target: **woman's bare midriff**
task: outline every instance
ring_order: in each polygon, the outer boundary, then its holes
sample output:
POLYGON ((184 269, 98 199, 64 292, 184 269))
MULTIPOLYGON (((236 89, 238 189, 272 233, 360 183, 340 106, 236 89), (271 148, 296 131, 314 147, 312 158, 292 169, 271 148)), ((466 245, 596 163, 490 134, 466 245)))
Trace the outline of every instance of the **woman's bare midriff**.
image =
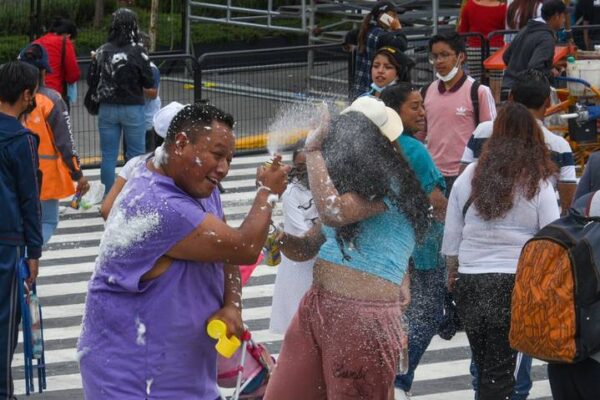
POLYGON ((353 298, 363 300, 372 300, 395 301, 400 299, 400 286, 386 280, 358 270, 319 259, 314 264, 313 279, 314 284, 334 293, 353 298))

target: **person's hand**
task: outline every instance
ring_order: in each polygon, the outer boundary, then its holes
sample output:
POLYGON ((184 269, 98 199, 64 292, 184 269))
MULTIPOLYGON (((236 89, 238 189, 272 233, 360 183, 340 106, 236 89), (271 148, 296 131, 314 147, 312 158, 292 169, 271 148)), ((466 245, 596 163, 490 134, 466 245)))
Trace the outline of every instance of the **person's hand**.
POLYGON ((27 262, 29 270, 29 276, 26 281, 29 288, 31 288, 35 281, 38 275, 39 269, 39 260, 37 259, 26 259, 27 262))
POLYGON ((88 180, 83 175, 77 182, 76 188, 76 192, 80 192, 82 196, 88 192, 90 188, 90 186, 88 180))
POLYGON ((208 318, 207 323, 215 319, 223 321, 227 327, 227 338, 233 335, 241 339, 244 328, 242 319, 241 310, 233 305, 229 304, 231 305, 226 305, 220 309, 210 317, 208 318))
POLYGON ((263 186, 269 189, 272 193, 280 195, 284 192, 287 186, 287 176, 291 168, 289 165, 285 165, 281 163, 281 155, 276 155, 273 160, 271 166, 267 167, 263 165, 259 166, 257 170, 257 182, 259 186, 263 186))
POLYGON ((310 151, 321 150, 322 144, 329 130, 331 116, 328 109, 326 104, 324 103, 319 116, 317 122, 311 131, 309 132, 305 142, 305 150, 310 151))
POLYGON ((454 290, 456 282, 458 275, 458 271, 449 269, 448 271, 448 275, 447 286, 448 292, 452 293, 454 290))
POLYGON ((398 18, 394 18, 391 23, 390 25, 390 29, 396 31, 396 30, 400 30, 402 27, 400 22, 398 18))

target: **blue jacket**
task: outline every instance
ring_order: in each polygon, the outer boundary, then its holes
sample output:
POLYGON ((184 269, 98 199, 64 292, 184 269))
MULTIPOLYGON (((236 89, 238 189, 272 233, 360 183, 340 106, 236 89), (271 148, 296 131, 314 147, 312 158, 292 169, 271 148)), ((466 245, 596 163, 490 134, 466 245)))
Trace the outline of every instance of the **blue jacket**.
POLYGON ((38 154, 38 138, 15 118, 0 112, 0 245, 15 246, 26 246, 28 259, 40 259, 42 246, 41 211, 39 196, 40 180, 38 154))

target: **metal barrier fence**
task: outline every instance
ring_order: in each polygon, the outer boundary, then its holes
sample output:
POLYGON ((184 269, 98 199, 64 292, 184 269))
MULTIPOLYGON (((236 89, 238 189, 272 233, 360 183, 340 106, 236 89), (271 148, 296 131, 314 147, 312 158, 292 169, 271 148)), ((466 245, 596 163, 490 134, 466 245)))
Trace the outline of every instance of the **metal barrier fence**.
MULTIPOLYGON (((200 98, 198 90, 201 85, 197 61, 191 55, 177 54, 158 54, 151 55, 151 59, 159 68, 161 75, 159 94, 162 104, 165 105, 173 101, 177 101, 183 104, 193 103, 200 98)), ((97 121, 97 117, 89 114, 83 105, 83 99, 87 89, 87 84, 85 80, 86 73, 90 59, 78 61, 82 71, 82 80, 78 82, 78 89, 77 102, 71 104, 71 122, 76 146, 82 162, 82 166, 87 168, 99 166, 101 154, 97 121)))
POLYGON ((270 125, 282 107, 309 102, 346 100, 348 96, 349 74, 348 53, 343 51, 341 44, 304 46, 245 51, 205 53, 198 60, 201 70, 202 80, 201 99, 233 114, 236 120, 237 151, 264 150, 266 135, 270 125))
MULTIPOLYGON (((326 100, 332 101, 347 100, 353 73, 354 54, 345 52, 340 43, 326 45, 303 46, 244 51, 206 53, 196 60, 190 55, 167 53, 151 54, 151 59, 158 65, 161 72, 160 96, 164 106, 172 101, 187 103, 207 101, 235 116, 238 151, 264 151, 266 143, 265 137, 273 120, 282 107, 292 104, 301 104, 326 100)), ((72 105, 72 121, 76 144, 85 166, 93 166, 99 163, 101 153, 96 118, 89 115, 82 105, 87 85, 82 81, 79 86, 78 102, 72 105)), ((407 54, 417 62, 412 72, 413 84, 424 85, 434 80, 434 70, 428 59, 428 43, 430 35, 424 34, 410 38, 407 54)), ((477 54, 476 65, 483 72, 483 62, 490 54, 488 43, 494 37, 516 31, 497 31, 485 38, 479 33, 462 34, 466 38, 479 37, 480 48, 471 48, 471 54, 477 54)), ((497 85, 502 76, 501 72, 490 79, 485 72, 480 78, 484 84, 497 85)), ((90 60, 83 60, 79 62, 85 68, 90 60)), ((590 26, 589 30, 600 28, 600 26, 590 26)))

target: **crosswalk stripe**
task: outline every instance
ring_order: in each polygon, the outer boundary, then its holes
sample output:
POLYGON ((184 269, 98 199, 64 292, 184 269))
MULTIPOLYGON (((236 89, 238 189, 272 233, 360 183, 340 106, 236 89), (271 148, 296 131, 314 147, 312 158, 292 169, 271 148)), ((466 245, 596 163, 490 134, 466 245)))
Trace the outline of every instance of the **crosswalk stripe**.
MULTIPOLYGON (((104 222, 99 216, 97 205, 91 209, 83 211, 66 210, 60 221, 57 231, 43 255, 38 283, 38 291, 42 304, 46 303, 43 309, 44 320, 49 328, 44 329, 46 344, 46 357, 48 373, 48 391, 59 397, 61 393, 69 393, 69 399, 83 398, 81 378, 78 372, 75 344, 81 331, 80 323, 84 308, 84 300, 89 279, 94 269, 94 260, 98 253, 98 244, 102 235, 104 222), (73 398, 73 391, 80 394, 73 398)), ((426 352, 427 357, 416 371, 412 400, 471 399, 469 368, 469 345, 465 332, 458 332, 450 342, 435 336, 426 352), (445 384, 449 381, 461 383, 450 387, 445 384)), ((271 309, 270 305, 277 269, 263 264, 256 268, 249 283, 243 290, 244 320, 251 327, 253 340, 266 344, 275 356, 278 352, 284 336, 269 331, 268 326, 271 309)), ((232 216, 228 222, 231 226, 240 226, 254 199, 254 177, 257 166, 269 158, 265 155, 235 157, 229 175, 222 185, 230 192, 221 196, 226 215, 232 216)), ((547 378, 544 374, 535 382, 529 399, 548 399, 551 395, 547 378)), ((24 382, 22 378, 23 355, 17 352, 12 366, 22 373, 17 374, 15 384, 17 395, 24 393, 24 382)), ((99 170, 86 171, 86 175, 93 180, 99 180, 99 170)), ((283 220, 279 206, 273 216, 276 223, 283 220)), ((543 368, 544 362, 534 360, 534 368, 543 368)), ((284 155, 284 161, 290 162, 290 153, 284 155)), ((22 335, 19 335, 19 348, 22 347, 22 335)), ((232 390, 222 389, 225 395, 230 394, 232 390)))

